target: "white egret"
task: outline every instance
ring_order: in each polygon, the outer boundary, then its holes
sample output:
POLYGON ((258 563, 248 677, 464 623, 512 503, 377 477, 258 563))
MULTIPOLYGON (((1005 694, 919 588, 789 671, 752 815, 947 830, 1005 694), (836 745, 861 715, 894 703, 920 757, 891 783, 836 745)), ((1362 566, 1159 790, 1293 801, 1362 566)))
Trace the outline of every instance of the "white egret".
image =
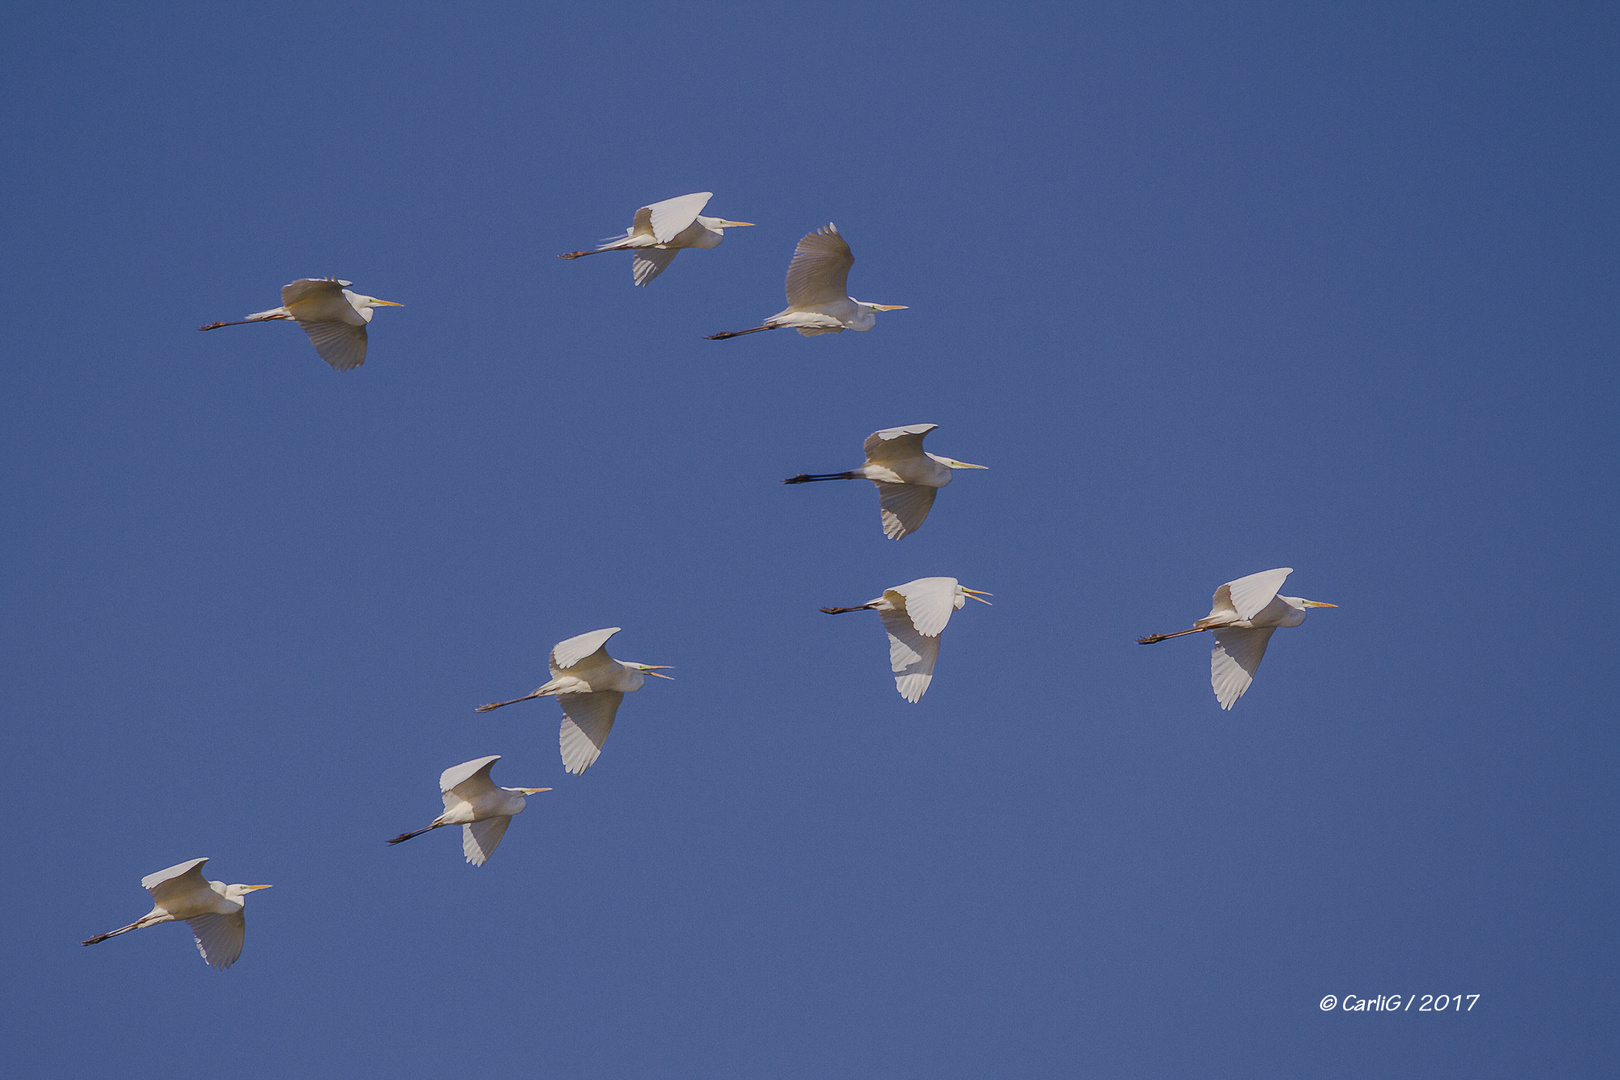
POLYGON ((928 689, 938 654, 939 638, 953 612, 962 608, 968 596, 988 605, 984 597, 994 595, 965 588, 953 577, 931 577, 914 580, 885 590, 882 596, 858 607, 820 608, 831 615, 863 610, 877 610, 890 641, 891 666, 900 696, 915 704, 928 689))
POLYGON ((698 192, 644 206, 636 211, 633 223, 624 236, 606 238, 597 249, 562 253, 558 258, 569 259, 610 251, 630 250, 634 252, 632 272, 635 285, 644 286, 663 271, 683 248, 711 249, 721 244, 725 228, 748 227, 754 223, 704 216, 699 213, 713 196, 712 192, 698 192))
POLYGON ((872 481, 878 490, 883 531, 889 539, 898 539, 918 529, 928 515, 938 490, 951 482, 952 470, 988 468, 926 452, 921 448, 924 437, 938 425, 918 424, 881 430, 872 434, 864 441, 865 465, 851 471, 832 474, 801 474, 785 479, 782 483, 791 484, 843 479, 866 479, 872 481))
POLYGON ((405 306, 397 303, 355 293, 346 288, 353 282, 333 278, 296 280, 281 289, 283 306, 254 314, 236 322, 215 322, 197 328, 204 331, 226 326, 273 321, 294 320, 305 331, 321 358, 338 371, 346 371, 362 365, 367 351, 367 327, 376 306, 405 306))
POLYGON ((644 684, 644 674, 669 679, 659 671, 669 669, 669 665, 648 665, 611 659, 604 644, 621 629, 616 627, 589 632, 558 643, 551 652, 549 663, 552 679, 523 698, 480 705, 476 711, 483 712, 533 698, 555 696, 564 714, 559 733, 560 753, 567 772, 580 776, 598 757, 625 693, 639 690, 644 684))
POLYGON ((791 327, 806 336, 850 330, 869 331, 876 323, 876 312, 906 309, 906 305, 886 305, 860 301, 847 295, 847 277, 854 260, 851 251, 834 224, 829 224, 799 240, 786 277, 787 307, 759 326, 744 330, 708 335, 709 340, 719 340, 776 328, 791 327))
POLYGON ((1150 644, 1207 630, 1213 630, 1217 644, 1212 651, 1211 674, 1212 688, 1222 708, 1228 710, 1249 688, 1274 631, 1280 627, 1295 627, 1305 622, 1308 607, 1334 607, 1338 605, 1277 594, 1285 579, 1293 572, 1291 568, 1279 568, 1253 574, 1221 585, 1214 594, 1211 614, 1187 630, 1138 638, 1138 644, 1150 644))
POLYGON ((85 940, 80 944, 88 946, 129 931, 172 921, 186 921, 192 931, 198 951, 210 966, 222 970, 230 967, 240 956, 244 940, 244 898, 247 893, 272 887, 268 885, 244 885, 205 880, 201 871, 208 858, 197 858, 143 877, 140 885, 152 894, 154 910, 132 924, 85 940))
POLYGON ((445 770, 439 779, 445 811, 427 827, 395 837, 387 843, 398 844, 439 827, 459 824, 463 826, 463 850, 466 861, 476 866, 483 866, 501 840, 513 816, 525 809, 527 796, 553 790, 549 788, 508 788, 495 785, 490 778, 491 768, 501 757, 496 755, 469 761, 445 770))

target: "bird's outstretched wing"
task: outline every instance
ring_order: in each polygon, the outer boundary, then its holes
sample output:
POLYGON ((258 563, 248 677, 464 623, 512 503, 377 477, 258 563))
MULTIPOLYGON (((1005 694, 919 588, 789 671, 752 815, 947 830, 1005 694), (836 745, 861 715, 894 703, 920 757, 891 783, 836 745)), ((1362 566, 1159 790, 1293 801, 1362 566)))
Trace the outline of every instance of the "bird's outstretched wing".
POLYGON ((340 320, 310 321, 300 318, 297 323, 306 333, 321 358, 337 371, 347 371, 359 366, 364 362, 367 349, 367 332, 365 323, 357 325, 340 320))
POLYGON ((238 959, 242 951, 245 933, 245 918, 242 910, 229 914, 207 913, 187 920, 199 952, 205 961, 212 967, 219 970, 227 969, 238 959))
POLYGON ((321 279, 299 279, 282 287, 281 294, 283 305, 288 307, 313 300, 322 302, 343 301, 342 290, 353 283, 333 278, 321 279))
POLYGON ((667 267, 680 252, 680 248, 633 248, 632 273, 635 286, 644 286, 664 271, 667 267))
POLYGON ((926 518, 935 499, 938 489, 920 485, 902 484, 874 481, 880 497, 880 509, 883 531, 889 539, 899 539, 918 529, 926 518))
POLYGON ((1238 619, 1250 619, 1270 604, 1285 580, 1293 572, 1291 568, 1279 568, 1253 574, 1227 583, 1218 588, 1214 595, 1211 616, 1230 613, 1238 619))
POLYGON ((455 792, 457 797, 471 801, 471 796, 476 791, 487 791, 495 788, 489 774, 493 764, 501 759, 499 754, 469 761, 445 770, 441 775, 440 784, 441 792, 448 796, 455 792), (456 792, 456 788, 467 786, 469 790, 462 792, 456 792))
POLYGON ((710 192, 699 192, 662 201, 643 208, 637 215, 638 226, 643 212, 647 214, 648 225, 657 243, 667 243, 691 225, 714 194, 710 192))
POLYGON ((564 712, 559 737, 561 756, 567 773, 582 775, 597 758, 610 731, 624 695, 617 690, 587 693, 560 694, 556 697, 564 712))
POLYGON ((1238 698, 1244 694, 1251 684, 1275 627, 1254 628, 1221 628, 1214 631, 1217 644, 1212 651, 1211 665, 1212 687, 1222 708, 1229 710, 1238 698))
POLYGON ((939 637, 919 634, 905 611, 879 611, 880 616, 890 642, 891 669, 894 674, 897 688, 903 698, 912 703, 918 702, 930 685, 939 647, 939 637))
POLYGON ((466 861, 476 866, 482 866, 494 852, 512 819, 510 816, 499 816, 463 825, 463 848, 466 861))
POLYGON ((853 261, 851 250, 832 223, 805 236, 798 243, 786 277, 786 295, 790 308, 814 307, 832 300, 848 300, 847 276, 853 261))
POLYGON ((166 901, 201 890, 206 890, 210 887, 201 869, 208 859, 199 857, 144 876, 141 880, 141 886, 152 894, 155 905, 167 908, 166 901))
POLYGON ((560 676, 565 669, 572 668, 602 648, 613 635, 619 632, 621 628, 614 627, 594 631, 572 637, 556 644, 553 649, 550 658, 550 667, 554 677, 560 676))
POLYGON ((886 598, 892 593, 904 598, 906 612, 917 631, 926 637, 937 637, 943 630, 956 607, 958 580, 946 577, 932 577, 915 580, 885 591, 886 598))
POLYGON ((867 462, 878 462, 900 458, 916 458, 922 455, 922 440, 927 433, 937 428, 936 424, 917 424, 880 430, 868 436, 862 445, 867 462))

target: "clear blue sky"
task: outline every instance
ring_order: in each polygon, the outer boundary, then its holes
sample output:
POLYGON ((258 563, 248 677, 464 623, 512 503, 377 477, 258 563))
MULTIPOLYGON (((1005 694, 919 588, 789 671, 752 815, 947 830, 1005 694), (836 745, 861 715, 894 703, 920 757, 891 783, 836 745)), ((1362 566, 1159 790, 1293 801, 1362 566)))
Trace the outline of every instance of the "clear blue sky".
POLYGON ((0 1060, 26 1077, 1289 1077, 1594 1075, 1616 1059, 1616 351, 1617 14, 1602 4, 470 5, 24 5, 0 43, 3 364, 5 783, 13 819, 4 851, 0 1060), (540 684, 552 642, 613 624, 619 656, 677 669, 626 701, 600 762, 582 779, 561 772, 553 702, 472 711, 540 684), (1250 694, 1222 713, 1209 690, 1207 641, 1132 642, 1204 615, 1216 584, 1281 564, 1297 568, 1287 591, 1341 605, 1277 636, 1250 694), (80 949, 77 940, 143 914, 142 874, 204 854, 215 877, 277 886, 251 898, 245 955, 228 974, 209 972, 177 926, 80 949), (793 243, 832 220, 855 248, 854 294, 906 306, 868 334, 702 339, 776 312, 793 243), (869 485, 780 486, 782 476, 851 468, 873 429, 933 421, 930 449, 991 467, 958 476, 917 535, 884 541, 869 485), (932 690, 916 707, 896 695, 876 618, 818 614, 927 574, 997 594, 951 620, 932 690), (336 375, 292 326, 193 329, 273 306, 284 282, 332 273, 407 307, 378 312, 365 367, 336 375), (497 752, 502 783, 545 787, 481 871, 441 832, 391 850, 384 839, 432 820, 443 767, 497 752), (556 260, 624 227, 639 204, 713 189, 712 213, 757 223, 636 290, 625 256, 556 260), (1481 994, 1469 1014, 1323 1014, 1323 995, 1481 994))

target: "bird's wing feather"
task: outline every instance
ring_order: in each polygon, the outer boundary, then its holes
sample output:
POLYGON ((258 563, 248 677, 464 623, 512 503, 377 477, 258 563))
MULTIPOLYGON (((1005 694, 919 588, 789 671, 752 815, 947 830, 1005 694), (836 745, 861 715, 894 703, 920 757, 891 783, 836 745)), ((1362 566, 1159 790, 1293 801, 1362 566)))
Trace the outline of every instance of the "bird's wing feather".
MULTIPOLYGON (((1266 607, 1276 595, 1285 580, 1292 572, 1292 568, 1279 568, 1253 574, 1227 583, 1221 588, 1227 591, 1230 605, 1238 619, 1250 619, 1266 607)), ((1216 595, 1217 607, 1219 606, 1220 590, 1216 595)))
POLYGON ((209 888, 201 868, 209 859, 200 858, 190 860, 145 876, 141 880, 142 887, 151 893, 157 906, 165 906, 165 899, 209 888))
POLYGON ((556 696, 564 712, 559 735, 560 752, 566 771, 575 775, 582 775, 597 758, 613 724, 616 714, 624 695, 618 691, 603 691, 590 693, 562 694, 556 696))
POLYGON ((322 359, 338 371, 346 371, 361 365, 365 358, 367 347, 367 333, 365 324, 358 325, 336 320, 306 321, 300 319, 299 324, 304 330, 322 359))
MULTIPOLYGON (((847 300, 847 276, 853 261, 851 250, 832 223, 806 236, 799 241, 786 278, 786 295, 790 307, 811 307, 833 300, 847 300)), ((802 328, 801 333, 813 332, 808 328, 802 328)))
POLYGON ((1254 628, 1221 628, 1214 631, 1217 643, 1212 651, 1211 668, 1212 686, 1222 709, 1230 709, 1238 698, 1244 694, 1251 684, 1275 627, 1254 628))
POLYGON ((880 611, 880 616, 890 641, 891 667, 899 694, 909 702, 916 703, 928 689, 938 654, 939 638, 920 635, 904 611, 880 611))
POLYGON ((664 271, 680 252, 680 248, 641 248, 633 250, 632 273, 635 286, 644 286, 664 271))
POLYGON ((282 287, 281 294, 283 305, 287 306, 316 299, 326 301, 341 299, 343 287, 349 283, 330 278, 324 279, 299 279, 282 287))
POLYGON ((608 640, 622 628, 612 627, 585 633, 563 641, 554 646, 550 659, 550 665, 554 677, 562 674, 563 670, 575 666, 603 647, 608 640))
POLYGON ((887 593, 896 593, 903 597, 910 620, 920 634, 929 637, 937 637, 943 630, 956 606, 958 579, 943 577, 933 577, 915 580, 885 591, 887 593))
POLYGON ((645 208, 649 215, 650 228, 658 243, 667 243, 693 223, 712 196, 712 192, 699 192, 661 201, 645 208))
POLYGON ((502 815, 463 825, 463 848, 466 861, 476 866, 482 866, 493 853, 503 836, 513 818, 502 815))
POLYGON ((481 776, 481 788, 494 786, 489 774, 494 763, 500 760, 500 754, 469 761, 445 770, 441 775, 440 784, 441 792, 449 793, 454 789, 481 776))
POLYGON ((208 913, 187 920, 199 952, 211 967, 221 970, 228 968, 239 958, 243 947, 245 932, 245 918, 242 910, 230 914, 208 913))
POLYGON ((868 462, 877 462, 899 458, 913 458, 922 455, 922 442, 925 435, 938 427, 934 424, 917 424, 880 430, 868 436, 864 442, 863 449, 868 462))
POLYGON ((926 518, 935 499, 938 489, 926 486, 873 481, 880 495, 880 509, 883 531, 889 539, 899 539, 918 529, 926 518))

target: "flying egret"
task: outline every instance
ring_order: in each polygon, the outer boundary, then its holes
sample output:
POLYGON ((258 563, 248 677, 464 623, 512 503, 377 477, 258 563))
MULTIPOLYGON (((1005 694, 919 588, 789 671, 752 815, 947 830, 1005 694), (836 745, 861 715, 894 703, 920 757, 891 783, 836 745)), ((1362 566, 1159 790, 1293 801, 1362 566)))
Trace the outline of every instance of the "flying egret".
POLYGON ((712 192, 699 192, 662 201, 637 209, 633 223, 624 236, 606 238, 597 249, 562 253, 558 258, 571 259, 603 252, 628 249, 634 252, 632 272, 635 285, 642 287, 663 272, 681 250, 687 248, 710 249, 722 243, 724 228, 749 227, 754 223, 704 216, 699 213, 713 196, 712 192))
POLYGON ((199 952, 209 965, 220 970, 229 968, 240 956, 244 939, 244 898, 247 893, 272 887, 268 885, 245 885, 206 880, 201 872, 208 858, 197 858, 141 878, 141 886, 152 894, 154 910, 132 924, 85 940, 80 944, 88 946, 129 931, 172 921, 186 921, 190 926, 199 952))
POLYGON ((203 332, 225 326, 293 319, 305 331, 321 358, 338 371, 346 371, 362 365, 367 347, 367 325, 373 316, 373 307, 405 305, 351 292, 347 287, 353 282, 332 278, 319 279, 300 279, 283 287, 281 291, 283 306, 254 314, 236 322, 217 322, 198 327, 203 332))
POLYGON ((559 738, 561 756, 567 772, 579 776, 597 760, 625 693, 641 689, 646 674, 665 679, 673 678, 659 673, 669 665, 648 665, 611 659, 605 648, 606 641, 621 630, 617 627, 588 632, 558 643, 551 652, 549 663, 552 679, 528 695, 513 700, 482 705, 476 711, 482 712, 534 698, 554 695, 563 709, 559 738))
POLYGON ((786 277, 787 307, 759 326, 744 330, 709 335, 708 340, 719 340, 776 328, 793 327, 806 336, 847 330, 868 331, 876 324, 876 312, 906 309, 906 305, 885 305, 859 301, 847 295, 847 277, 854 260, 851 251, 834 224, 830 224, 799 240, 786 277))
POLYGON ((427 827, 395 837, 387 843, 397 844, 442 826, 459 824, 463 826, 463 849, 466 861, 481 867, 493 853, 504 834, 513 816, 525 809, 527 796, 553 790, 549 788, 511 788, 496 786, 490 778, 491 767, 501 758, 495 755, 469 761, 445 770, 441 775, 440 784, 445 811, 427 827))
POLYGON ((968 596, 988 605, 984 597, 994 595, 965 588, 954 577, 931 577, 914 580, 885 590, 882 596, 858 607, 836 607, 819 609, 831 615, 863 610, 877 610, 890 640, 891 666, 900 696, 915 704, 928 689, 938 654, 939 638, 953 611, 962 609, 968 596))
POLYGON ((928 515, 938 490, 951 482, 952 470, 988 468, 925 452, 922 448, 923 438, 938 425, 918 424, 881 430, 867 437, 864 443, 866 463, 856 470, 832 474, 799 474, 782 482, 788 484, 844 479, 865 479, 873 481, 879 493, 883 532, 891 539, 898 539, 918 529, 928 515))
POLYGON ((1305 622, 1308 607, 1334 607, 1338 605, 1277 594, 1285 579, 1293 572, 1292 568, 1279 568, 1253 574, 1221 585, 1214 594, 1211 614, 1187 630, 1138 638, 1141 645, 1213 629, 1216 643, 1211 655, 1211 679, 1214 692, 1222 708, 1228 710, 1248 690, 1274 631, 1280 627, 1295 627, 1305 622))

